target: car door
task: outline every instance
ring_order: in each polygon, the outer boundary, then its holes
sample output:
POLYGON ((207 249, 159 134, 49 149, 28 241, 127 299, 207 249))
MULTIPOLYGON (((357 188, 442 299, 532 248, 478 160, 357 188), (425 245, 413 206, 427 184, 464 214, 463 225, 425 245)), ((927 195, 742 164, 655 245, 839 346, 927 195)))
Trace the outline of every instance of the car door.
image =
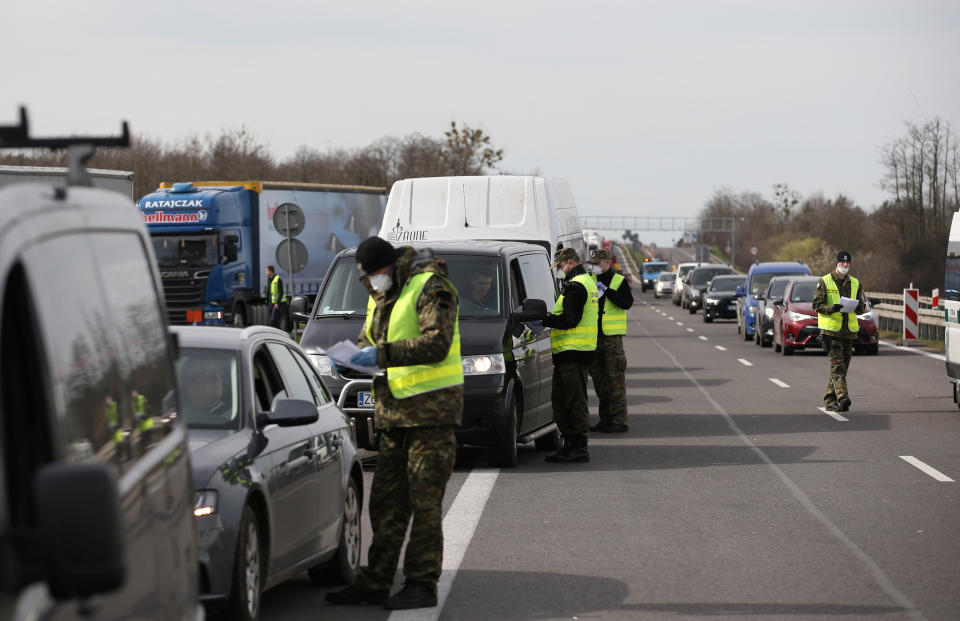
MULTIPOLYGON (((265 451, 257 460, 265 460, 259 470, 268 474, 266 484, 271 505, 270 542, 270 576, 306 559, 312 553, 319 502, 315 477, 316 465, 313 455, 316 445, 311 425, 285 427, 267 425, 262 431, 267 441, 265 451)), ((259 342, 253 351, 251 361, 259 411, 272 411, 279 400, 291 398, 291 381, 281 373, 268 342, 259 342)))
MULTIPOLYGON (((556 299, 555 280, 549 276, 550 268, 546 255, 541 253, 522 254, 518 259, 521 280, 518 285, 525 297, 543 300, 549 312, 552 312, 556 299)), ((552 422, 553 417, 551 403, 553 364, 549 328, 539 335, 535 335, 534 345, 539 378, 537 390, 536 411, 537 427, 552 422)))
MULTIPOLYGON (((523 387, 524 401, 524 412, 521 433, 538 426, 539 416, 538 410, 542 397, 542 379, 539 359, 540 339, 534 332, 522 325, 523 330, 517 337, 513 332, 510 354, 515 363, 518 380, 523 387)), ((526 296, 518 258, 513 258, 509 264, 509 294, 511 308, 518 308, 526 296)))

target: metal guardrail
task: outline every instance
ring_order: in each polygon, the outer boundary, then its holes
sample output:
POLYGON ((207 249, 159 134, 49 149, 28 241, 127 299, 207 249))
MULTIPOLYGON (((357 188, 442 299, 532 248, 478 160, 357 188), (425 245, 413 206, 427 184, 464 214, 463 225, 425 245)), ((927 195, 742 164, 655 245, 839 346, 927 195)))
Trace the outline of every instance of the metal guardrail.
MULTIPOLYGON (((878 316, 878 323, 881 330, 893 331, 902 333, 903 325, 903 294, 866 292, 866 297, 872 300, 880 300, 873 307, 878 316)), ((932 297, 919 297, 920 308, 918 312, 918 326, 920 339, 944 340, 944 336, 946 323, 943 309, 931 309, 932 297)))

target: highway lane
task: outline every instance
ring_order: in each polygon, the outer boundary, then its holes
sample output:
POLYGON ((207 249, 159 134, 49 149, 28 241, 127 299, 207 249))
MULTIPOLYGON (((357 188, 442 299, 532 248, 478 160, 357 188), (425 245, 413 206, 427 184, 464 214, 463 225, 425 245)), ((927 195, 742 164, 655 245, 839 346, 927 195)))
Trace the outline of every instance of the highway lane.
MULTIPOLYGON (((590 436, 591 463, 580 465, 546 464, 538 451, 525 449, 517 468, 500 471, 455 575, 442 609, 395 618, 483 619, 620 618, 732 618, 957 619, 960 615, 957 483, 939 481, 902 458, 908 455, 960 481, 960 417, 945 380, 943 362, 896 348, 881 348, 880 356, 854 356, 849 377, 853 407, 841 422, 820 411, 827 370, 826 356, 816 351, 785 358, 737 338, 735 322, 702 323, 702 319, 645 292, 629 315, 627 383, 631 430, 625 434, 590 436)), ((268 593, 264 599, 264 619, 307 619, 327 614, 341 618, 388 619, 387 612, 376 608, 332 609, 323 606, 321 590, 302 578, 268 593)), ((445 502, 449 508, 471 472, 488 472, 482 449, 463 448, 445 502)))

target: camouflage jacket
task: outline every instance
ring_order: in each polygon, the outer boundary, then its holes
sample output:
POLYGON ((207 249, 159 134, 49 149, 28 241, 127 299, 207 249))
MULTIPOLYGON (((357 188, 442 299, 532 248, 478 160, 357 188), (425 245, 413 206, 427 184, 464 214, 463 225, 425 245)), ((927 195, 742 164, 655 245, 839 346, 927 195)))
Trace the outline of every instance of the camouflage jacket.
MULTIPOLYGON (((378 366, 382 368, 441 362, 447 355, 452 342, 458 312, 459 298, 455 289, 445 280, 449 272, 444 261, 435 257, 428 251, 417 251, 411 247, 403 247, 394 268, 393 285, 386 293, 371 292, 376 304, 371 321, 371 332, 377 344, 378 366), (387 337, 390 318, 393 307, 404 285, 411 276, 429 270, 444 278, 432 278, 427 281, 417 302, 420 336, 416 338, 388 342, 387 337)), ((378 429, 451 425, 460 425, 462 420, 463 385, 436 390, 404 399, 395 399, 389 388, 386 375, 374 377, 375 408, 374 412, 375 424, 378 429)), ((364 329, 357 340, 360 347, 371 345, 364 329)))
MULTIPOLYGON (((826 314, 827 307, 826 302, 827 296, 826 285, 822 277, 818 282, 812 306, 815 312, 819 314, 826 314)), ((838 288, 839 294, 844 297, 850 297, 852 283, 848 277, 841 277, 834 271, 832 276, 838 288)), ((847 339, 855 339, 858 334, 851 332, 846 322, 846 314, 844 314, 844 320, 840 332, 836 332, 823 329, 823 333, 827 335, 847 339)), ((859 303, 855 311, 858 315, 866 311, 866 302, 863 285, 861 280, 857 296, 859 303)))

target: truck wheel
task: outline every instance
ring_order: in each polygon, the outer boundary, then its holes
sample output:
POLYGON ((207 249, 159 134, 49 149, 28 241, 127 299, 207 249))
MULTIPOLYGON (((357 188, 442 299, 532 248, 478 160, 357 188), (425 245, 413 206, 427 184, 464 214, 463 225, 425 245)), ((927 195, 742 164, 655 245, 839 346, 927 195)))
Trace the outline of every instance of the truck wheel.
POLYGON ((308 574, 312 582, 317 585, 340 584, 351 584, 355 581, 357 571, 359 567, 362 548, 361 517, 361 504, 359 492, 354 479, 350 476, 344 500, 343 521, 338 549, 334 557, 321 565, 308 570, 308 574))
POLYGON ((496 467, 514 467, 517 462, 517 453, 518 415, 515 395, 511 395, 505 409, 503 423, 497 426, 497 436, 493 443, 488 450, 488 465, 496 467))
POLYGON ((243 304, 238 302, 234 305, 233 314, 232 312, 233 317, 232 326, 239 328, 245 328, 248 324, 246 313, 246 308, 243 304))

